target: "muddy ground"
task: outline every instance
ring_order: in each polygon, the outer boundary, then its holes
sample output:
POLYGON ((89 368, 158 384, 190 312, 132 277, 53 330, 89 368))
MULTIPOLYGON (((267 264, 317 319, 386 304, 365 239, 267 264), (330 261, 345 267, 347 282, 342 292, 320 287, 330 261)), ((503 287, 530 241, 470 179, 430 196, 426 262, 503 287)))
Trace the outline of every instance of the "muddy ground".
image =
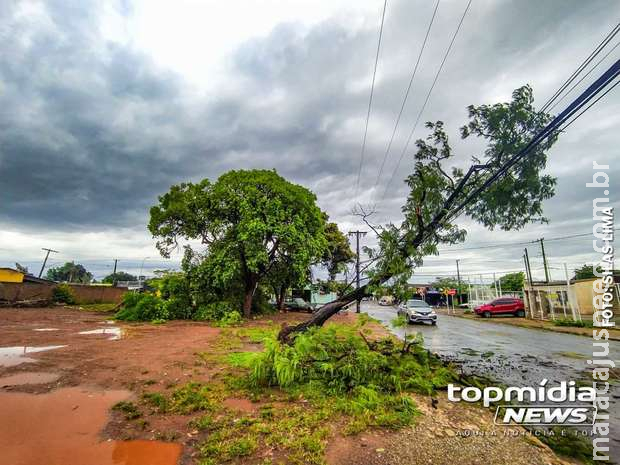
MULTIPOLYGON (((161 325, 109 322, 109 315, 62 308, 43 309, 1 309, 0 314, 0 448, 6 465, 175 465, 194 465, 199 463, 197 448, 204 437, 191 425, 192 415, 174 415, 145 410, 139 420, 130 420, 121 412, 112 410, 112 406, 121 401, 138 401, 144 392, 162 392, 191 381, 208 384, 220 369, 217 365, 204 363, 204 355, 221 349, 221 329, 194 322, 171 322, 161 325)), ((398 431, 373 430, 350 436, 342 435, 337 424, 331 425, 324 461, 330 465, 445 464, 565 464, 536 438, 524 435, 522 430, 493 426, 492 413, 475 406, 449 403, 442 396, 434 409, 428 397, 415 396, 421 414, 415 426, 398 431)), ((231 463, 293 463, 289 457, 273 451, 258 450, 253 455, 236 459, 231 463)), ((256 410, 259 406, 247 399, 233 398, 223 400, 224 407, 239 416, 256 410)), ((305 317, 299 314, 280 314, 268 317, 272 324, 297 321, 305 317)), ((260 344, 248 344, 242 350, 260 350, 260 344)), ((339 321, 352 321, 353 315, 338 316, 339 321)), ((266 321, 258 320, 245 324, 249 326, 263 325, 266 321)))

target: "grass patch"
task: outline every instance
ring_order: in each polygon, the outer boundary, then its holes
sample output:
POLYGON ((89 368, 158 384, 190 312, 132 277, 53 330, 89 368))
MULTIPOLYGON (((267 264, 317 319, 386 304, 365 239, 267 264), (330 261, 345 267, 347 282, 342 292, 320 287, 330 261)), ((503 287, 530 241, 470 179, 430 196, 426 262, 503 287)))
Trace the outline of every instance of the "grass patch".
POLYGON ((122 412, 126 420, 133 420, 141 417, 142 415, 137 406, 133 402, 127 401, 120 401, 113 406, 111 410, 122 412))
POLYGON ((574 327, 583 328, 593 328, 593 321, 578 320, 574 320, 569 318, 560 318, 552 321, 554 326, 574 327))
POLYGON ((81 304, 80 307, 83 310, 87 311, 106 312, 110 312, 115 310, 117 304, 113 303, 97 303, 93 304, 81 304))

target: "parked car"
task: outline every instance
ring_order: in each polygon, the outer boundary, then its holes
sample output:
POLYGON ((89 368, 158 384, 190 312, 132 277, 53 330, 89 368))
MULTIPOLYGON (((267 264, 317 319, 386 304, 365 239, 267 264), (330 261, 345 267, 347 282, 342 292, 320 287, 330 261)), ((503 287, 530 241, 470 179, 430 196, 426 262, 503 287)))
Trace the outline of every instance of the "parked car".
POLYGON ((382 306, 390 306, 394 304, 394 298, 391 296, 382 296, 379 300, 378 304, 382 306))
POLYGON ((294 298, 290 299, 286 299, 284 303, 285 309, 290 310, 304 311, 313 312, 314 308, 312 305, 301 298, 294 298))
POLYGON ((436 325, 437 321, 437 315, 432 307, 424 301, 416 299, 410 299, 400 304, 398 308, 397 314, 406 318, 407 323, 423 323, 427 322, 436 325))
POLYGON ((524 304, 521 299, 513 297, 503 297, 494 300, 486 304, 481 305, 474 308, 475 313, 479 316, 489 318, 493 315, 506 314, 511 314, 517 317, 525 317, 525 311, 524 304))

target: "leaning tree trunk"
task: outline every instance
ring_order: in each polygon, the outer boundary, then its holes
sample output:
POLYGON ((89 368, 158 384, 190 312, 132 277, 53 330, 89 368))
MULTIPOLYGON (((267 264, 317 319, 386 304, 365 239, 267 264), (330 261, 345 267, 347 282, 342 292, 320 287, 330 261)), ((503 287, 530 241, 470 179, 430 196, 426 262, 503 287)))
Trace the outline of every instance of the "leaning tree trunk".
POLYGON ((366 296, 368 287, 372 285, 382 284, 389 279, 389 275, 385 277, 376 277, 365 285, 324 305, 315 312, 310 319, 293 326, 284 326, 278 334, 278 339, 282 342, 290 342, 290 338, 294 333, 303 332, 313 326, 321 326, 330 318, 341 310, 346 306, 351 303, 366 296))
POLYGON ((287 287, 283 285, 278 289, 277 294, 277 309, 281 311, 284 310, 284 305, 285 295, 287 287))

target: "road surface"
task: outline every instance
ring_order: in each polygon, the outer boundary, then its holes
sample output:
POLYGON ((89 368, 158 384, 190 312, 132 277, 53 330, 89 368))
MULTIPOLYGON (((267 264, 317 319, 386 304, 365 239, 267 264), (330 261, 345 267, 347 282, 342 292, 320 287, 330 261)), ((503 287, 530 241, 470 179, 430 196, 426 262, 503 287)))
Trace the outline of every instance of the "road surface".
MULTIPOLYGON (((499 323, 485 322, 439 314, 437 326, 425 325, 409 325, 405 328, 392 328, 389 322, 396 317, 396 308, 380 306, 373 302, 362 302, 362 311, 379 320, 398 336, 403 338, 406 330, 408 334, 422 333, 425 347, 445 359, 456 362, 466 374, 484 375, 510 386, 536 386, 544 379, 549 380, 549 384, 564 381, 591 380, 591 369, 586 361, 592 357, 592 339, 587 337, 519 327, 499 323)), ((617 378, 611 386, 611 435, 612 457, 619 463, 620 451, 620 388, 617 378)), ((620 367, 620 341, 609 341, 610 349, 608 359, 614 361, 616 367, 620 367)))

